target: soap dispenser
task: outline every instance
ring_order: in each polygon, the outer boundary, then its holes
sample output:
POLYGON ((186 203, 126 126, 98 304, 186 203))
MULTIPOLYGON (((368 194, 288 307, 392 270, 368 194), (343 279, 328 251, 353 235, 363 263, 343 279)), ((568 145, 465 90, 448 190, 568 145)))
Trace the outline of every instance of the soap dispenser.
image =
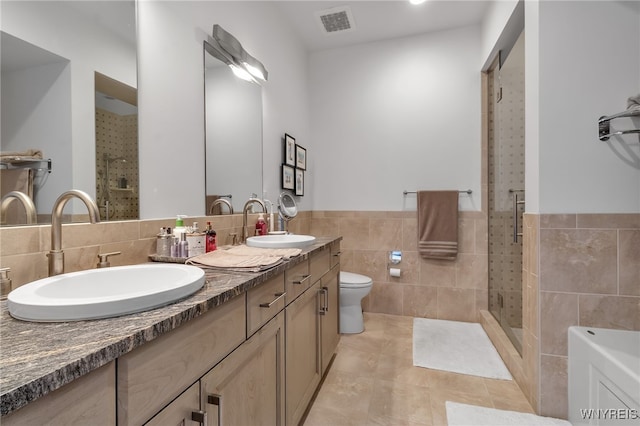
POLYGON ((267 235, 268 231, 267 229, 267 225, 264 219, 264 216, 261 212, 256 223, 256 235, 267 235))
POLYGON ((184 225, 184 221, 183 219, 187 216, 183 215, 178 215, 177 214, 175 227, 173 231, 174 236, 180 241, 181 239, 181 234, 186 233, 186 229, 184 225))

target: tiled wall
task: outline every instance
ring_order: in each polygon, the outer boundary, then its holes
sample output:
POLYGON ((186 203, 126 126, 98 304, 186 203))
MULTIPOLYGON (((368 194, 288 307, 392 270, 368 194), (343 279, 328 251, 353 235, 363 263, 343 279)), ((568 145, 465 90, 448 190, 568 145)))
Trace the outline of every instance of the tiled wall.
POLYGON ((100 207, 101 218, 105 220, 106 212, 104 205, 107 188, 102 187, 106 182, 106 170, 105 157, 110 158, 124 157, 127 163, 119 162, 112 163, 109 170, 109 180, 108 184, 110 204, 110 220, 122 220, 137 219, 139 215, 138 172, 138 134, 137 115, 121 116, 103 109, 96 109, 96 193, 98 197, 97 202, 100 207), (127 179, 128 188, 124 189, 118 188, 118 179, 123 176, 127 179))
POLYGON ((533 215, 527 214, 525 219, 524 282, 526 289, 524 295, 524 320, 525 336, 524 367, 529 383, 525 391, 538 412, 543 415, 567 418, 567 399, 568 327, 575 325, 628 330, 640 330, 640 220, 640 214, 553 214, 533 215))
MULTIPOLYGON (((77 223, 63 225, 62 238, 62 246, 65 256, 65 272, 70 272, 95 268, 98 261, 97 254, 120 251, 121 255, 109 257, 112 266, 136 264, 149 262, 148 255, 156 253, 156 235, 163 226, 174 227, 175 219, 156 220, 103 222, 97 224, 77 223)), ((38 225, 36 226, 6 227, 0 228, 0 267, 11 267, 10 276, 13 288, 38 279, 48 277, 48 264, 47 253, 50 249, 51 235, 51 225, 38 225)), ((207 221, 211 221, 218 236, 218 245, 232 244, 232 233, 236 233, 239 239, 241 234, 242 224, 242 214, 189 218, 185 219, 185 225, 191 225, 195 220, 203 230, 207 221)), ((309 212, 301 212, 288 226, 293 233, 308 233, 309 212)), ((252 214, 247 222, 254 225, 258 215, 252 214)))
POLYGON ((459 253, 456 261, 445 261, 427 260, 420 257, 417 250, 417 220, 415 211, 407 212, 379 211, 375 212, 357 211, 313 211, 309 227, 311 234, 321 236, 341 235, 343 239, 341 247, 341 270, 363 274, 371 277, 374 283, 371 294, 363 300, 363 310, 370 312, 476 322, 479 310, 487 310, 487 237, 486 216, 479 212, 461 212, 459 219, 459 253), (388 259, 390 250, 402 250, 401 276, 397 278, 389 275, 388 259))

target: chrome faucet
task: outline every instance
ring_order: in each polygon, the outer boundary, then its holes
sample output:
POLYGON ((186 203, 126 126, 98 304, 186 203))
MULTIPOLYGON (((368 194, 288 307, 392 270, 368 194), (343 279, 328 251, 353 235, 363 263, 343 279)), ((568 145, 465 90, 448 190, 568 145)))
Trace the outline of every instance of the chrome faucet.
POLYGON ((95 201, 85 192, 78 190, 70 190, 60 195, 54 203, 52 213, 51 236, 51 249, 48 254, 49 260, 49 276, 52 276, 64 273, 64 253, 62 250, 62 214, 64 207, 69 200, 75 197, 81 200, 87 207, 89 214, 90 223, 96 223, 100 222, 100 217, 98 208, 95 201))
POLYGON ((1 200, 0 207, 0 217, 3 217, 6 213, 8 207, 14 199, 19 201, 23 204, 26 214, 26 224, 33 224, 37 222, 36 211, 35 205, 30 197, 26 194, 22 192, 18 191, 11 191, 4 195, 1 200))
POLYGON ((246 232, 247 224, 247 220, 248 210, 251 204, 256 203, 260 205, 265 215, 268 213, 265 203, 261 200, 254 197, 250 197, 247 201, 244 206, 243 211, 243 219, 242 238, 241 242, 245 242, 247 237, 247 230, 246 232))
POLYGON ((215 206, 224 204, 228 207, 229 213, 229 214, 233 214, 234 212, 233 207, 229 200, 225 198, 219 198, 215 200, 212 202, 209 213, 210 215, 213 214, 213 213, 215 206))

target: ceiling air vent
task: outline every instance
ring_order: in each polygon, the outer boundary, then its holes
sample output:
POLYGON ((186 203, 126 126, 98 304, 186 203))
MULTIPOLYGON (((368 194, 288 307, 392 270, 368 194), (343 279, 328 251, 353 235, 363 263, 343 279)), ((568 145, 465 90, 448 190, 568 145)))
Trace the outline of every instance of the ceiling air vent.
POLYGON ((322 30, 326 34, 333 34, 341 32, 347 32, 355 30, 355 22, 352 15, 351 10, 348 6, 343 6, 315 12, 322 30))

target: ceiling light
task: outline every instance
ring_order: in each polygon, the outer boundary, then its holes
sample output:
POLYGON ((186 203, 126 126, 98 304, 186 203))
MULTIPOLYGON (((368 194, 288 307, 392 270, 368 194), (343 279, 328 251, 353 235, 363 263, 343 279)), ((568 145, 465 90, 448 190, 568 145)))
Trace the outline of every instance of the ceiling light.
POLYGON ((418 5, 423 3, 427 0, 409 0, 410 3, 414 5, 418 5))

